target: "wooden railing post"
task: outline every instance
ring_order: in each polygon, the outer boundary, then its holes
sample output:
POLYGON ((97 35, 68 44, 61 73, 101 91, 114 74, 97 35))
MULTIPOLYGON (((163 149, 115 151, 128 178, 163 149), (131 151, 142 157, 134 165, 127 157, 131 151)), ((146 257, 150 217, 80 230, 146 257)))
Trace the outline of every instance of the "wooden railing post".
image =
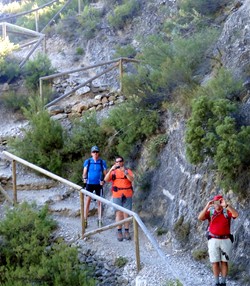
POLYGON ((7 29, 5 21, 2 26, 2 36, 3 40, 6 40, 7 36, 7 29))
POLYGON ((35 20, 36 32, 39 32, 39 25, 38 27, 39 16, 38 11, 35 11, 35 20))
POLYGON ((78 14, 82 13, 81 12, 81 1, 83 0, 78 0, 78 14))
POLYGON ((136 258, 137 272, 141 271, 140 270, 140 258, 139 241, 138 224, 135 218, 133 218, 133 221, 134 235, 135 250, 136 258))
POLYGON ((84 218, 85 220, 84 213, 84 195, 81 191, 80 193, 80 208, 81 220, 82 234, 82 238, 84 237, 85 229, 84 218))
POLYGON ((13 190, 13 200, 14 204, 17 204, 17 192, 16 177, 16 161, 14 160, 12 160, 12 174, 13 190))
POLYGON ((120 90, 122 93, 123 89, 122 81, 123 77, 123 59, 120 59, 119 63, 119 67, 120 79, 120 90))

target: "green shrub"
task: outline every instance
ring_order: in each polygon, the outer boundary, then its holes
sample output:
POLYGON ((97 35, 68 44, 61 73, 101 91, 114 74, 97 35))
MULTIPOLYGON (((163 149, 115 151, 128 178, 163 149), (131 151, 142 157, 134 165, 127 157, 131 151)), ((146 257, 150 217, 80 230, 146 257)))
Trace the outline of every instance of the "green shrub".
POLYGON ((63 147, 64 142, 63 137, 63 131, 61 125, 57 122, 51 119, 47 111, 43 109, 42 103, 35 99, 29 98, 30 109, 23 109, 26 117, 30 122, 30 128, 24 131, 25 134, 23 139, 16 138, 11 144, 13 151, 19 156, 24 159, 50 171, 56 173, 60 174, 62 165, 62 157, 60 151, 63 147))
POLYGON ((15 79, 20 75, 20 69, 16 59, 15 61, 15 59, 8 57, 4 58, 6 59, 1 59, 0 57, 0 83, 4 83, 5 82, 10 81, 10 82, 15 79))
POLYGON ((178 241, 179 240, 182 243, 186 242, 188 240, 188 236, 190 232, 190 223, 188 222, 184 222, 184 218, 182 215, 175 224, 173 229, 176 237, 178 241))
POLYGON ((237 126, 233 111, 236 112, 236 105, 224 97, 230 97, 240 91, 239 86, 231 81, 226 82, 225 72, 223 75, 218 77, 218 82, 215 80, 208 84, 207 88, 201 88, 198 92, 201 96, 194 100, 192 107, 192 114, 187 124, 186 137, 186 147, 187 155, 191 163, 197 164, 203 162, 208 158, 213 159, 213 166, 220 176, 222 186, 228 189, 232 188, 232 190, 245 193, 244 189, 248 183, 248 175, 250 164, 249 158, 250 152, 249 142, 250 136, 250 126, 237 126))
POLYGON ((14 112, 19 111, 24 107, 28 107, 29 97, 29 95, 25 94, 20 94, 14 91, 9 91, 11 92, 5 92, 3 96, 2 97, 3 103, 5 107, 14 112))
POLYGON ((138 1, 136 0, 128 0, 123 2, 125 3, 120 5, 119 5, 114 8, 114 12, 109 15, 108 17, 108 21, 111 26, 115 29, 120 29, 124 27, 128 21, 134 17, 137 13, 139 11, 140 5, 138 1))
POLYGON ((94 37, 96 32, 97 32, 99 24, 101 19, 102 13, 102 11, 88 5, 86 5, 81 15, 78 19, 81 26, 81 34, 83 31, 83 33, 84 37, 88 40, 94 37))
POLYGON ((51 67, 51 63, 47 55, 42 54, 38 53, 34 60, 30 60, 26 63, 25 68, 25 83, 27 87, 28 88, 32 90, 37 90, 39 86, 39 78, 45 76, 55 73, 55 69, 51 67))
POLYGON ((79 47, 77 47, 76 50, 76 54, 79 55, 83 55, 85 53, 83 48, 79 47))
POLYGON ((136 52, 137 53, 135 48, 130 45, 126 45, 124 46, 118 46, 116 47, 116 51, 114 55, 113 56, 114 60, 116 58, 124 57, 133 58, 136 56, 136 52))
POLYGON ((115 146, 114 152, 111 157, 117 154, 123 154, 124 157, 132 156, 135 157, 138 153, 138 148, 145 139, 155 133, 158 127, 159 121, 159 114, 148 105, 144 105, 142 97, 137 99, 126 102, 112 110, 111 110, 109 118, 104 121, 103 126, 109 139, 109 145, 115 146))
POLYGON ((157 36, 150 37, 147 41, 139 58, 144 64, 144 66, 138 66, 138 71, 137 75, 128 75, 124 80, 124 90, 126 94, 153 93, 167 93, 178 87, 193 84, 196 82, 195 76, 203 61, 205 55, 209 47, 213 42, 217 36, 217 31, 210 29, 195 34, 188 38, 184 38, 177 36, 173 38, 172 42, 167 42, 164 38, 157 36))
POLYGON ((119 268, 123 267, 127 264, 128 260, 127 258, 123 257, 117 257, 115 261, 115 266, 117 266, 119 268))
POLYGON ((203 249, 198 249, 200 250, 194 250, 192 253, 193 258, 198 261, 206 259, 208 256, 208 251, 203 249))
POLYGON ((48 215, 48 206, 39 209, 34 205, 23 203, 14 208, 7 211, 6 216, 0 223, 0 233, 1 237, 0 248, 1 257, 0 270, 1 274, 0 279, 0 285, 18 285, 22 286, 27 285, 55 285, 59 286, 68 285, 95 285, 94 281, 90 276, 91 273, 87 267, 79 263, 77 256, 77 249, 69 246, 62 242, 55 243, 52 239, 52 232, 55 228, 56 224, 48 215))
POLYGON ((175 280, 175 281, 172 280, 165 283, 167 284, 164 285, 169 286, 183 286, 183 285, 179 280, 175 280))
POLYGON ((148 166, 152 166, 156 167, 158 162, 159 162, 158 157, 158 155, 161 149, 167 144, 168 140, 168 135, 166 134, 157 134, 159 135, 152 136, 147 144, 147 149, 149 153, 149 159, 148 166))
POLYGON ((206 15, 213 14, 219 10, 221 8, 227 4, 228 4, 228 1, 224 0, 198 0, 200 1, 192 0, 178 0, 178 4, 180 8, 186 11, 190 12, 194 9, 195 10, 201 14, 206 15))

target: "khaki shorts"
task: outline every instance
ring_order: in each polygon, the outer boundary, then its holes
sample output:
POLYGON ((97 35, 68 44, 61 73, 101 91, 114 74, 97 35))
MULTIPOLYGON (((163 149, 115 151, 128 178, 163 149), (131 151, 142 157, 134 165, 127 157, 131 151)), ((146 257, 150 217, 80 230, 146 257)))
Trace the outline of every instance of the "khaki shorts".
POLYGON ((212 238, 208 240, 208 248, 209 258, 211 263, 218 262, 222 261, 227 262, 230 260, 232 252, 232 248, 233 244, 229 238, 227 239, 220 239, 212 238))

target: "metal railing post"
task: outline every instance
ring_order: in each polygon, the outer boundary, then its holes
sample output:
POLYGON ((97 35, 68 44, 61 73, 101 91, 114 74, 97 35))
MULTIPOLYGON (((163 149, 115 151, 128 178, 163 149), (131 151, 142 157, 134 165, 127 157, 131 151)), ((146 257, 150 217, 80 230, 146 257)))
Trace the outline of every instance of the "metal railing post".
POLYGON ((13 191, 13 200, 14 204, 17 204, 17 191, 16 176, 16 161, 14 160, 12 160, 12 175, 13 191))
POLYGON ((136 260, 137 270, 137 274, 140 270, 140 258, 139 241, 138 224, 135 218, 133 216, 133 220, 134 236, 135 250, 136 260))

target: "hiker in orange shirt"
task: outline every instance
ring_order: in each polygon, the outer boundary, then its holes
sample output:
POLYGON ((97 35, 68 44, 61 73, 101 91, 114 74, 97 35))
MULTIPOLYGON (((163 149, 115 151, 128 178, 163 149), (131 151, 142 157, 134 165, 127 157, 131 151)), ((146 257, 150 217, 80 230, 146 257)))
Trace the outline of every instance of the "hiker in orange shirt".
MULTIPOLYGON (((122 156, 117 156, 114 164, 106 175, 104 179, 107 182, 112 182, 112 191, 113 203, 123 207, 130 210, 132 209, 132 202, 133 190, 132 183, 134 179, 133 171, 124 167, 124 160, 122 156)), ((117 237, 118 241, 122 241, 123 239, 130 240, 131 238, 129 231, 129 221, 124 224, 124 229, 125 231, 123 236, 122 229, 122 225, 117 226, 117 237)), ((116 223, 128 217, 129 215, 121 211, 116 210, 116 223)))

